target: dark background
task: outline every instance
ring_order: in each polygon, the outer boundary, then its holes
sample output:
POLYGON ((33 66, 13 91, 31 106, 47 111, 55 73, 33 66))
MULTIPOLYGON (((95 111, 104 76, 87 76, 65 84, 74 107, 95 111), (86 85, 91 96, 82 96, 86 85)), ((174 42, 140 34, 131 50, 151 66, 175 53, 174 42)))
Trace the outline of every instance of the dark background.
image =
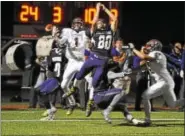
MULTIPOLYGON (((125 41, 126 42, 133 42, 140 45, 144 43, 148 40, 152 38, 156 38, 160 40, 165 44, 169 44, 171 41, 172 43, 176 41, 184 42, 184 31, 185 21, 184 23, 185 9, 184 11, 185 2, 119 2, 121 6, 119 22, 120 25, 119 28, 121 36, 125 41)), ((1 5, 1 16, 2 24, 1 29, 2 27, 1 34, 3 36, 12 36, 13 34, 13 23, 14 25, 13 18, 14 20, 13 13, 13 2, 2 2, 1 5)))

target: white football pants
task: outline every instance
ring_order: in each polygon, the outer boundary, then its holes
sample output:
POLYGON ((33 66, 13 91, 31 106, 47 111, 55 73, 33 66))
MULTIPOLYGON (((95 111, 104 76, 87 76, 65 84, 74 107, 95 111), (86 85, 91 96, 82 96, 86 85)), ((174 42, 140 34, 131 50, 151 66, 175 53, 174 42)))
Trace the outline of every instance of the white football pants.
POLYGON ((172 108, 177 106, 184 105, 184 99, 178 100, 177 101, 176 96, 174 92, 174 82, 169 83, 163 80, 158 80, 156 83, 151 86, 143 93, 142 98, 143 96, 143 101, 145 113, 146 119, 150 119, 150 115, 151 109, 150 101, 149 100, 153 98, 157 97, 161 95, 163 95, 164 98, 168 105, 169 106, 172 108))
MULTIPOLYGON (((79 72, 81 68, 84 62, 85 61, 77 61, 72 59, 68 59, 68 62, 63 75, 63 79, 61 85, 61 87, 65 93, 69 90, 69 86, 71 81, 73 78, 76 72, 77 74, 78 70, 79 72)), ((69 100, 70 105, 75 105, 75 103, 76 103, 74 98, 72 94, 71 96, 68 97, 68 102, 69 100)), ((88 74, 85 78, 87 82, 89 81, 88 78, 89 77, 88 74)))

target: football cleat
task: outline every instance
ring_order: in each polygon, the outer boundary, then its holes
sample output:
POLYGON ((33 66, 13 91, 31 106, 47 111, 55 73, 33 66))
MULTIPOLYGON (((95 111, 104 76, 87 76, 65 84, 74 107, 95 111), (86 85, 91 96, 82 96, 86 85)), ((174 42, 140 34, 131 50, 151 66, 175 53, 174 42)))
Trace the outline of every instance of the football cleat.
POLYGON ((137 125, 138 126, 147 127, 151 126, 151 120, 146 120, 144 121, 139 121, 137 125))
POLYGON ((66 115, 68 115, 68 116, 72 114, 75 108, 75 106, 69 106, 71 107, 67 110, 66 115))
POLYGON ((76 91, 75 87, 71 87, 70 91, 67 92, 63 94, 62 98, 66 98, 70 96, 71 95, 76 92, 76 91))
POLYGON ((107 123, 111 124, 112 122, 109 116, 110 112, 109 112, 105 110, 102 112, 102 114, 104 118, 107 123))
POLYGON ((137 119, 135 119, 133 118, 131 122, 132 123, 135 125, 143 124, 145 122, 137 119))
POLYGON ((86 108, 86 117, 88 117, 92 114, 92 110, 93 104, 94 103, 93 100, 89 100, 86 108))
POLYGON ((48 113, 50 114, 46 117, 39 119, 42 121, 47 121, 54 120, 55 114, 51 112, 52 113, 48 113))
POLYGON ((51 113, 49 112, 56 113, 57 111, 58 110, 54 107, 53 107, 50 109, 45 111, 42 115, 44 117, 46 117, 51 113))
POLYGON ((43 117, 47 117, 49 114, 49 110, 46 110, 42 115, 43 117))

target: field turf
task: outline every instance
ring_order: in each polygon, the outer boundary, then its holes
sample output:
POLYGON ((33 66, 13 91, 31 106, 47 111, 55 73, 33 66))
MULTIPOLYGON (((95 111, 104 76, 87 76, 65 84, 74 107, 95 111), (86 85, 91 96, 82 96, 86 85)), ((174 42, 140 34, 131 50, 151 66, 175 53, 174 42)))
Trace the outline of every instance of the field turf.
MULTIPOLYGON (((58 110, 55 117, 55 121, 40 121, 41 115, 44 110, 23 110, 15 111, 6 110, 1 111, 1 134, 4 135, 21 136, 19 135, 32 136, 36 135, 43 136, 184 136, 184 112, 171 112, 167 111, 153 112, 152 117, 153 121, 152 126, 148 127, 137 127, 127 123, 123 118, 121 113, 117 112, 113 112, 111 115, 113 121, 112 124, 106 124, 104 121, 100 111, 94 111, 90 118, 85 117, 84 111, 77 110, 70 116, 65 115, 65 110, 58 110)), ((132 112, 135 118, 144 118, 144 113, 142 112, 132 112)))

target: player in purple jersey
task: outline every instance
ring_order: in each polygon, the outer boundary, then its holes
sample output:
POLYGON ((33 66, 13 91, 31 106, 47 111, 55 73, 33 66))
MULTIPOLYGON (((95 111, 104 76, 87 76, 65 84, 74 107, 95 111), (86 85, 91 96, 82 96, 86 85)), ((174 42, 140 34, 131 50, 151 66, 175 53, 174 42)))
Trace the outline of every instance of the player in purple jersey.
MULTIPOLYGON (((95 87, 97 87, 99 82, 102 78, 102 75, 106 74, 106 69, 108 61, 111 56, 112 43, 114 35, 117 29, 117 19, 103 4, 99 3, 97 3, 96 8, 97 11, 95 17, 94 17, 90 32, 91 34, 93 46, 92 45, 91 53, 87 60, 84 63, 81 69, 76 75, 75 81, 74 82, 74 87, 70 88, 72 89, 73 91, 75 86, 76 88, 76 81, 83 79, 84 77, 94 69, 95 69, 95 71, 93 75, 92 83, 92 87, 89 92, 93 92, 95 87), (110 17, 111 21, 111 23, 109 27, 107 23, 106 23, 104 19, 99 19, 99 14, 101 9, 110 17)), ((86 114, 87 117, 90 116, 93 103, 93 93, 91 93, 88 104, 87 103, 86 114)))

